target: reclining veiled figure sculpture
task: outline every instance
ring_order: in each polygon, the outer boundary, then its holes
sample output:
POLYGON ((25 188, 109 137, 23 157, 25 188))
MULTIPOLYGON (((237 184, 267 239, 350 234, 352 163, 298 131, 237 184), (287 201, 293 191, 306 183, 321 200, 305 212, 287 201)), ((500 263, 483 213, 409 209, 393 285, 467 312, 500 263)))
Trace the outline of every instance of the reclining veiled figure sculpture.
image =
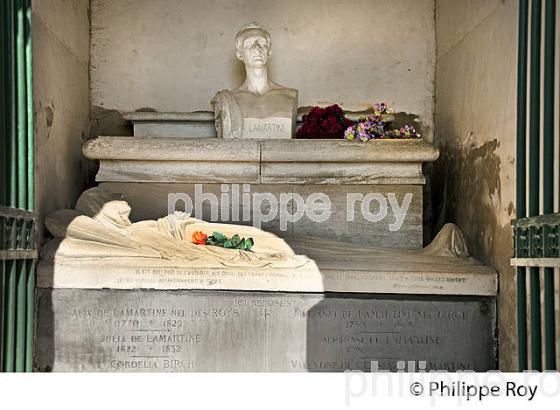
POLYGON ((55 259, 118 258, 151 261, 160 259, 174 260, 183 266, 214 268, 224 267, 247 268, 286 268, 312 274, 319 273, 319 268, 324 261, 350 262, 347 254, 352 253, 351 263, 359 262, 374 269, 382 265, 394 265, 393 271, 406 270, 418 264, 456 263, 460 264, 477 263, 470 258, 461 232, 455 225, 447 223, 430 245, 420 250, 401 250, 353 244, 349 247, 340 242, 301 236, 287 236, 289 243, 306 256, 297 254, 285 240, 273 234, 251 226, 209 223, 179 212, 156 220, 148 220, 132 223, 130 219, 131 208, 121 195, 99 188, 93 188, 84 192, 77 202, 75 210, 66 209, 57 211, 46 218, 46 227, 58 239, 46 245, 46 251, 55 259), (255 244, 251 251, 197 245, 192 242, 192 233, 199 230, 208 234, 218 231, 230 236, 236 233, 245 237, 253 237, 255 244))
POLYGON ((196 219, 185 213, 178 212, 156 220, 148 220, 132 223, 129 218, 131 209, 121 194, 115 194, 101 188, 93 188, 84 192, 79 199, 74 210, 65 209, 54 212, 46 218, 46 226, 51 233, 62 241, 56 244, 56 256, 68 257, 145 258, 176 259, 193 262, 200 266, 259 267, 269 266, 291 268, 313 265, 313 261, 303 256, 297 256, 284 240, 272 234, 253 227, 210 223, 196 219), (197 245, 192 242, 192 234, 196 231, 202 231, 208 234, 218 231, 230 236, 236 233, 255 239, 255 245, 251 251, 197 245))

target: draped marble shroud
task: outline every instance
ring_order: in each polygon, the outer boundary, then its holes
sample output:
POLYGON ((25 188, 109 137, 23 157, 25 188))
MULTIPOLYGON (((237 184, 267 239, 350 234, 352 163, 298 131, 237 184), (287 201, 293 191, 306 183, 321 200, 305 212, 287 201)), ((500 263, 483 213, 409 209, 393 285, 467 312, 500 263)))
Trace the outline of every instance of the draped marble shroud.
POLYGON ((121 195, 99 188, 93 188, 84 192, 79 199, 74 210, 66 209, 57 211, 46 218, 46 226, 56 239, 46 246, 46 251, 56 260, 70 259, 114 258, 145 260, 163 259, 172 260, 185 267, 231 267, 251 269, 282 268, 302 270, 310 274, 319 274, 320 266, 330 266, 334 264, 349 268, 356 263, 374 268, 382 265, 396 272, 405 271, 418 267, 420 271, 427 267, 455 265, 455 268, 478 263, 468 255, 468 251, 460 231, 454 224, 446 224, 431 244, 420 250, 401 250, 351 244, 324 239, 296 236, 287 236, 289 242, 300 252, 312 257, 296 254, 286 241, 273 234, 254 227, 239 225, 211 223, 196 219, 187 214, 178 212, 156 220, 148 220, 132 223, 130 219, 131 208, 121 195), (201 231, 209 235, 216 231, 231 236, 236 233, 243 237, 252 237, 256 243, 251 251, 196 245, 191 240, 193 231, 201 231))
POLYGON ((181 259, 184 264, 202 266, 257 267, 296 268, 317 269, 309 258, 295 254, 285 241, 272 234, 253 227, 237 225, 208 223, 194 218, 187 214, 178 212, 156 220, 148 220, 132 223, 129 218, 131 209, 127 202, 123 200, 120 194, 111 193, 101 188, 93 188, 84 192, 78 200, 75 210, 66 209, 57 211, 46 218, 46 226, 55 237, 60 239, 56 245, 55 258, 135 258, 181 259), (196 231, 201 231, 209 235, 216 231, 232 236, 236 233, 245 238, 252 237, 256 243, 251 251, 221 248, 214 246, 203 246, 192 243, 192 234, 196 231))

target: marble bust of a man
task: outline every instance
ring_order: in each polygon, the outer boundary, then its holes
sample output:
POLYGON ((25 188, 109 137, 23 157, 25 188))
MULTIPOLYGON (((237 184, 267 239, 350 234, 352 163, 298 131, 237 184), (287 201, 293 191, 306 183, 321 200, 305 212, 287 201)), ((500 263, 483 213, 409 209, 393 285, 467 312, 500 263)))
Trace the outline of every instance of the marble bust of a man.
POLYGON ((218 138, 292 138, 295 131, 298 101, 298 90, 287 88, 271 81, 268 76, 268 64, 271 54, 271 36, 260 24, 250 23, 243 26, 238 32, 235 39, 236 56, 245 66, 246 78, 243 84, 232 90, 225 90, 218 92, 211 102, 214 110, 217 134, 218 138))

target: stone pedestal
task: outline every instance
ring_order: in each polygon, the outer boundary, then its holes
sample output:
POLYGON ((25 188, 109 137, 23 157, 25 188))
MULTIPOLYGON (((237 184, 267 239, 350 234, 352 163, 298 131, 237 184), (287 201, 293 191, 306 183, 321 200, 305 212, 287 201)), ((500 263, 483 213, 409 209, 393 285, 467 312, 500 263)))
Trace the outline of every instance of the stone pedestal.
POLYGON ((40 370, 69 371, 319 371, 369 370, 374 360, 380 369, 396 370, 399 361, 426 362, 426 369, 483 371, 496 368, 495 319, 496 272, 470 259, 428 255, 421 252, 373 249, 357 245, 345 247, 335 242, 294 236, 287 241, 298 254, 305 254, 316 262, 319 270, 299 271, 277 268, 198 268, 180 260, 108 258, 103 259, 65 258, 50 259, 45 254, 38 269, 38 316, 36 367, 40 370))
MULTIPOLYGON (((35 365, 39 371, 336 371, 382 369, 396 370, 400 362, 414 362, 418 368, 429 370, 488 370, 496 368, 495 311, 497 276, 491 269, 465 256, 463 247, 452 241, 444 254, 429 247, 422 250, 422 163, 437 159, 438 149, 421 140, 377 141, 366 144, 335 140, 281 140, 277 141, 123 137, 101 137, 84 145, 85 156, 101 161, 97 181, 111 191, 122 193, 132 208, 132 220, 157 219, 176 209, 169 209, 169 194, 187 194, 193 198, 202 192, 229 197, 216 216, 203 203, 196 218, 240 224, 254 224, 255 209, 267 213, 267 203, 244 202, 234 191, 265 193, 282 204, 283 193, 306 198, 315 193, 327 194, 332 208, 329 218, 319 223, 311 220, 282 221, 282 215, 263 221, 262 228, 282 235, 295 253, 314 260, 313 270, 268 265, 238 268, 186 258, 180 253, 158 256, 126 254, 119 256, 57 252, 58 242, 53 240, 44 248, 38 271, 38 308, 35 365), (392 202, 409 205, 398 229, 393 228, 398 216, 387 205, 392 202), (366 207, 355 206, 350 218, 348 198, 372 195, 366 207), (373 223, 366 218, 367 213, 380 215, 385 200, 387 215, 373 223)), ((293 202, 289 214, 298 213, 293 202)))
MULTIPOLYGON (((208 111, 202 111, 181 113, 173 112, 163 112, 142 111, 138 112, 123 113, 123 118, 133 124, 134 136, 139 137, 162 138, 216 138, 216 134, 214 112, 208 111)), ((371 115, 372 111, 360 111, 356 112, 345 112, 346 117, 354 121, 358 121, 362 118, 371 115)), ((302 117, 308 110, 308 108, 300 108, 297 117, 296 128, 300 127, 302 123, 302 117)))
MULTIPOLYGON (((208 221, 253 225, 254 201, 244 202, 243 189, 248 190, 251 200, 255 193, 271 195, 280 203, 280 194, 295 194, 306 200, 313 194, 324 193, 330 198, 331 212, 329 219, 320 223, 312 221, 306 213, 294 223, 288 221, 283 227, 279 214, 262 223, 262 228, 280 235, 296 234, 330 238, 342 241, 397 248, 416 249, 422 247, 422 190, 425 179, 422 173, 422 163, 433 161, 438 157, 437 148, 421 140, 382 140, 364 144, 340 140, 237 140, 121 137, 101 137, 84 145, 84 153, 88 158, 100 160, 100 169, 96 179, 105 188, 123 194, 132 207, 134 220, 154 219, 169 213, 169 194, 186 195, 194 201, 198 183, 201 193, 215 194, 220 200, 224 190, 228 199, 226 218, 220 213, 212 214, 209 201, 202 202, 198 217, 208 221), (391 200, 401 207, 410 198, 404 219, 399 227, 393 227, 397 219, 391 200), (382 214, 382 206, 387 207, 385 216, 373 224, 367 217, 382 214), (366 199, 366 203, 351 200, 350 194, 366 199), (248 207, 247 219, 244 215, 244 207, 248 207), (240 217, 236 220, 231 218, 232 214, 240 217)), ((269 212, 269 202, 261 201, 260 208, 265 215, 269 212)), ((293 201, 287 204, 290 215, 297 212, 293 201)), ((179 200, 175 209, 184 210, 184 203, 179 200)))
POLYGON ((154 372, 195 371, 341 372, 347 370, 370 371, 372 361, 377 363, 379 369, 397 370, 398 361, 424 362, 427 370, 468 370, 485 371, 496 368, 495 333, 495 300, 488 297, 432 297, 385 295, 310 294, 215 291, 172 291, 49 289, 39 289, 36 369, 43 371, 145 371, 154 372))
POLYGON ((184 113, 133 112, 124 114, 123 118, 133 124, 134 135, 138 137, 165 138, 215 138, 216 136, 214 113, 206 111, 184 113))

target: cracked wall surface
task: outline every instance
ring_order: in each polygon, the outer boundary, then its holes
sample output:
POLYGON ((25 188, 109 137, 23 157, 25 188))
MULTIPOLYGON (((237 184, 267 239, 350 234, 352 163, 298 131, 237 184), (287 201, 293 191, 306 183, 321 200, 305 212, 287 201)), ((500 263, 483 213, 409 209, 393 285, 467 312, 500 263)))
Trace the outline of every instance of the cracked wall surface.
POLYGON ((441 151, 440 159, 435 163, 432 184, 433 211, 436 231, 444 222, 454 222, 462 229, 473 256, 496 269, 499 273, 498 320, 499 361, 501 370, 516 370, 516 288, 514 271, 509 265, 512 249, 511 219, 515 219, 515 191, 517 48, 518 4, 516 0, 476 0, 470 1, 436 0, 436 31, 437 43, 435 133, 434 139, 441 151))
POLYGON ((45 216, 57 209, 73 207, 75 201, 83 189, 89 164, 81 154, 81 145, 89 136, 89 0, 51 0, 34 2, 32 10, 34 123, 35 142, 36 208, 39 222, 39 235, 41 240, 44 232, 42 222, 45 216))

